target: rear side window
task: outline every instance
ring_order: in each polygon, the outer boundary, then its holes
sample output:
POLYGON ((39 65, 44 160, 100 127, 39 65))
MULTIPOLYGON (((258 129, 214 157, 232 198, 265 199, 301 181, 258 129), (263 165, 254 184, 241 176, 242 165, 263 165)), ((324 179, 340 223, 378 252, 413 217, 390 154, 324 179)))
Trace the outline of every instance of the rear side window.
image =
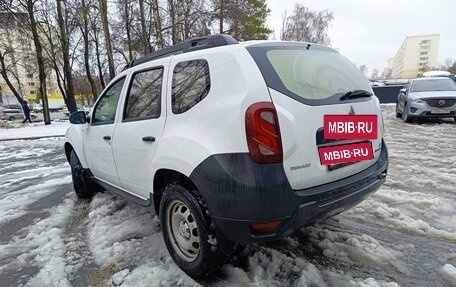
POLYGON ((136 120, 156 118, 160 117, 161 108, 160 104, 163 73, 163 67, 150 70, 137 72, 133 75, 127 98, 124 114, 124 121, 132 121, 136 120))
POLYGON ((209 66, 206 60, 199 59, 190 61, 181 62, 176 65, 173 72, 172 91, 172 112, 175 114, 183 113, 190 109, 206 97, 210 89, 210 79, 209 66))
POLYGON ((340 103, 339 99, 341 95, 352 90, 371 90, 367 80, 352 63, 338 53, 330 50, 315 48, 308 49, 304 47, 293 46, 291 47, 285 46, 281 47, 275 46, 273 47, 256 47, 248 49, 255 60, 263 75, 268 86, 303 103, 311 105, 319 105, 340 103))

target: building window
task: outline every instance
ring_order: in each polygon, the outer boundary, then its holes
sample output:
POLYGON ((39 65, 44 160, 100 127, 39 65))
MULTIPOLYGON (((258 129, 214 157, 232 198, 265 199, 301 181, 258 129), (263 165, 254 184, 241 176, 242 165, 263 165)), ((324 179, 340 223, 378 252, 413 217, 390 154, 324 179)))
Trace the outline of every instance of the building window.
POLYGON ((428 52, 421 52, 420 55, 428 55, 428 52))
POLYGON ((30 82, 27 84, 31 87, 35 86, 35 83, 34 82, 30 82))
POLYGON ((420 57, 420 61, 427 61, 428 59, 428 57, 420 57))
POLYGON ((36 95, 36 91, 35 90, 31 90, 30 93, 32 95, 36 95))
POLYGON ((420 42, 420 46, 421 45, 429 44, 430 42, 430 40, 423 40, 420 42))

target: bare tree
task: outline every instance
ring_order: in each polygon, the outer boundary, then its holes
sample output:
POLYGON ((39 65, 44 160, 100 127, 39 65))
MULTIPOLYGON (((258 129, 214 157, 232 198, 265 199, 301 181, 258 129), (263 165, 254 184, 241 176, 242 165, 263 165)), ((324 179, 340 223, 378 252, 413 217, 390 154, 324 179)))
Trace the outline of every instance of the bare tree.
POLYGON ((367 65, 363 64, 361 65, 359 65, 358 68, 361 73, 366 77, 367 77, 368 71, 367 65))
POLYGON ((378 69, 374 68, 371 73, 370 79, 374 80, 379 79, 380 73, 380 71, 378 69))
POLYGON ((392 77, 392 70, 387 68, 384 68, 381 74, 381 78, 384 79, 391 79, 392 77))
POLYGON ((109 26, 108 19, 108 17, 107 0, 99 0, 99 7, 101 16, 101 20, 103 28, 104 36, 105 40, 106 50, 108 61, 108 65, 109 69, 110 79, 113 79, 116 75, 114 62, 112 45, 109 26))
POLYGON ((92 76, 90 61, 90 56, 89 33, 89 16, 91 8, 86 2, 85 0, 81 0, 81 5, 79 9, 78 17, 80 30, 82 34, 83 38, 84 45, 83 49, 84 59, 84 65, 87 79, 89 82, 91 87, 91 91, 94 97, 96 98, 98 94, 97 87, 94 80, 92 76))
POLYGON ((145 13, 144 0, 139 0, 139 6, 140 22, 141 30, 142 50, 143 54, 145 54, 150 53, 152 49, 150 43, 150 37, 148 32, 147 31, 146 18, 145 13))
POLYGON ((154 24, 155 32, 156 36, 157 48, 162 49, 164 48, 165 43, 163 33, 162 23, 161 18, 160 9, 159 5, 158 0, 151 0, 151 7, 153 15, 155 26, 154 24))
POLYGON ((300 4, 296 4, 292 14, 288 17, 285 12, 283 17, 283 21, 281 35, 281 40, 299 41, 315 43, 325 45, 330 45, 330 40, 327 31, 331 22, 334 18, 333 13, 327 10, 321 11, 313 11, 306 7, 300 4))
POLYGON ((6 51, 2 52, 0 49, 0 74, 5 81, 7 85, 20 104, 23 104, 23 100, 19 93, 11 81, 9 75, 12 74, 11 67, 12 66, 7 65, 6 62, 5 58, 9 53, 10 55, 11 51, 6 51))
POLYGON ((34 41, 37 60, 39 76, 40 85, 39 86, 39 94, 42 100, 44 121, 45 125, 51 124, 47 94, 46 83, 46 77, 47 79, 45 68, 45 61, 43 55, 43 50, 39 34, 38 33, 37 23, 35 17, 35 12, 34 7, 36 2, 32 0, 26 0, 26 8, 29 16, 30 26, 33 37, 33 41, 34 41))
POLYGON ((448 58, 446 59, 445 59, 444 63, 440 65, 438 69, 443 71, 447 71, 451 73, 452 74, 456 74, 456 60, 455 60, 448 58))
POLYGON ((62 0, 56 0, 57 4, 57 11, 58 23, 60 35, 60 41, 63 59, 63 69, 65 77, 66 82, 65 89, 64 100, 69 111, 73 112, 77 111, 77 108, 74 95, 74 90, 72 74, 71 66, 70 61, 70 52, 68 40, 67 28, 67 24, 65 19, 69 19, 66 17, 64 18, 62 6, 62 0))

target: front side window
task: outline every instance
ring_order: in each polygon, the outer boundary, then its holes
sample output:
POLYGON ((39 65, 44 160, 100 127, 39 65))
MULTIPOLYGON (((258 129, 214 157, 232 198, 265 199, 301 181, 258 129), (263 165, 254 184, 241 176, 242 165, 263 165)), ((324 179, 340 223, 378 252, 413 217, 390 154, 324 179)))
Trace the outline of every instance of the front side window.
POLYGON ((417 92, 438 91, 456 91, 456 84, 450 79, 430 79, 428 80, 424 80, 414 81, 414 83, 412 87, 412 92, 417 92))
POLYGON ((201 59, 199 60, 195 60, 178 63, 175 67, 173 72, 172 91, 172 112, 175 114, 183 113, 190 109, 206 97, 210 89, 210 81, 209 66, 207 61, 201 59))
POLYGON ((124 84, 125 78, 122 78, 112 85, 108 89, 101 97, 102 97, 95 108, 93 113, 93 117, 92 124, 97 125, 106 124, 110 124, 114 123, 117 107, 118 101, 124 84))
POLYGON ((163 68, 157 68, 151 70, 141 71, 134 74, 128 94, 127 98, 126 107, 124 113, 124 121, 131 121, 144 119, 159 118, 161 110, 160 104, 163 75, 163 68))

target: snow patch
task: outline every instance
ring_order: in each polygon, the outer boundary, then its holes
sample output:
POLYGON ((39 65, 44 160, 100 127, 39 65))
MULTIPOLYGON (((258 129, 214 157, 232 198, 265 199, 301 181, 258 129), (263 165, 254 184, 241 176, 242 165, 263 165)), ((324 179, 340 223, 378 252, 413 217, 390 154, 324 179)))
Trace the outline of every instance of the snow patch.
POLYGON ((66 176, 62 178, 56 178, 45 181, 42 183, 38 184, 22 189, 4 194, 0 194, 0 223, 6 222, 19 217, 23 215, 26 211, 28 205, 54 192, 55 192, 55 187, 60 185, 69 184, 72 182, 71 176, 66 176))
POLYGON ((44 123, 35 123, 28 125, 22 125, 24 124, 16 125, 10 125, 2 128, 0 135, 0 140, 9 139, 17 139, 34 137, 49 136, 64 136, 67 129, 70 125, 69 121, 61 122, 57 122, 53 121, 51 125, 44 125, 44 123))
MULTIPOLYGON (((290 285, 307 287, 306 286, 320 287, 335 286, 370 286, 397 287, 398 285, 393 282, 387 282, 370 278, 365 279, 359 278, 353 278, 352 276, 330 270, 320 269, 313 264, 302 258, 295 258, 288 256, 273 249, 262 247, 258 247, 254 254, 249 257, 249 268, 247 272, 235 267, 228 265, 224 266, 225 271, 231 284, 238 286, 286 286, 290 285)), ((249 251, 252 247, 247 247, 244 253, 249 251)))
POLYGON ((321 229, 320 227, 309 227, 306 229, 310 231, 310 239, 312 243, 322 250, 324 256, 334 258, 349 264, 358 264, 372 266, 384 266, 391 265, 402 271, 406 268, 403 265, 398 259, 401 253, 385 247, 380 244, 377 240, 365 234, 360 235, 356 235, 344 232, 333 231, 326 228, 321 229))
MULTIPOLYGON (((130 269, 129 273, 122 279, 121 286, 131 286, 135 287, 148 286, 200 286, 196 282, 176 266, 168 253, 155 219, 148 209, 129 203, 110 194, 97 194, 91 202, 91 210, 89 214, 88 233, 88 245, 94 257, 95 262, 99 265, 115 264, 117 270, 130 269), (132 261, 137 267, 131 268, 132 261)), ((111 286, 118 286, 120 275, 113 274, 108 283, 111 286)))
POLYGON ((0 258, 7 258, 11 256, 16 256, 20 265, 37 266, 39 270, 38 274, 29 280, 25 286, 70 286, 65 256, 65 245, 64 241, 65 233, 65 225, 70 216, 75 200, 74 198, 67 198, 63 203, 53 208, 49 217, 38 222, 28 228, 28 234, 24 237, 14 237, 8 244, 0 246, 0 258), (22 252, 18 256, 17 251, 22 252))
POLYGON ((390 228, 416 235, 424 235, 441 239, 453 241, 456 241, 456 232, 452 230, 437 229, 421 219, 416 219, 403 213, 398 209, 377 201, 371 198, 369 198, 354 208, 345 212, 344 215, 350 218, 357 219, 363 221, 390 228))
POLYGON ((445 279, 449 282, 455 286, 456 286, 456 269, 453 265, 449 264, 446 264, 442 267, 441 272, 442 274, 445 279))

